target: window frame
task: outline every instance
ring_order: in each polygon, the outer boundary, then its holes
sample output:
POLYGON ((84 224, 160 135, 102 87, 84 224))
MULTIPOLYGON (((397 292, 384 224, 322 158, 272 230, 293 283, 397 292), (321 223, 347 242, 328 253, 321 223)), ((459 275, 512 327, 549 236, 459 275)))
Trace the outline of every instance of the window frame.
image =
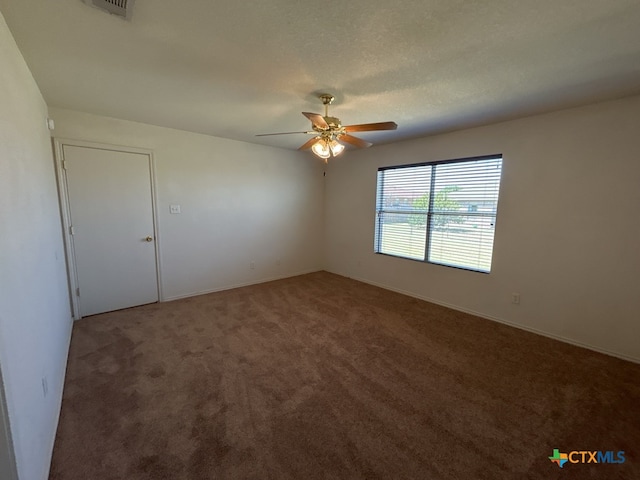
MULTIPOLYGON (((375 224, 374 231, 374 253, 396 258, 463 270, 483 274, 490 274, 493 266, 493 250, 495 246, 495 234, 500 196, 500 188, 502 184, 502 168, 504 164, 504 155, 500 153, 487 155, 432 161, 393 165, 379 167, 376 172, 375 224), (460 212, 442 212, 434 211, 434 203, 436 195, 432 194, 438 175, 434 174, 435 168, 430 172, 429 203, 426 211, 421 210, 411 211, 411 215, 425 215, 425 250, 423 259, 391 253, 381 252, 382 230, 384 223, 379 220, 382 213, 398 213, 407 214, 403 212, 379 208, 379 200, 384 195, 383 182, 380 178, 380 172, 397 169, 428 166, 433 167, 441 165, 489 160, 496 160, 500 159, 500 174, 498 180, 498 195, 496 199, 495 220, 493 225, 494 233, 494 238, 491 244, 492 255, 491 262, 487 271, 465 266, 437 262, 429 260, 432 243, 431 235, 433 228, 433 216, 438 215, 460 215, 460 212)), ((472 216, 484 217, 488 215, 472 211, 465 213, 465 216, 472 216)))

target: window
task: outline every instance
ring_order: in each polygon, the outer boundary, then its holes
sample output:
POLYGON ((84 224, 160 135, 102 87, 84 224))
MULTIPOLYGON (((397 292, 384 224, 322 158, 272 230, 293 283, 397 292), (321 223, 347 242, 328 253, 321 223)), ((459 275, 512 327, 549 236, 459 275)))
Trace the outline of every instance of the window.
POLYGON ((491 265, 502 162, 501 154, 483 157, 380 168, 378 174, 375 238, 375 252, 405 258, 488 273, 491 265))

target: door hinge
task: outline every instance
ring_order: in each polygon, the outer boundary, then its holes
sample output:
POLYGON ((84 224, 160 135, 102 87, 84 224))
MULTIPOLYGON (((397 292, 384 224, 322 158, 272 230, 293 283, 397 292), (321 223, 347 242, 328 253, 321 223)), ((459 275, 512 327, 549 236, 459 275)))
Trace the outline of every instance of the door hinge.
POLYGON ((67 162, 68 161, 64 160, 62 162, 62 168, 65 170, 67 170, 67 162))
POLYGON ((75 230, 73 226, 71 226, 70 225, 69 230, 70 235, 75 235, 75 230))
POLYGON ((80 296, 80 289, 78 288, 76 288, 76 295, 79 296, 80 296))

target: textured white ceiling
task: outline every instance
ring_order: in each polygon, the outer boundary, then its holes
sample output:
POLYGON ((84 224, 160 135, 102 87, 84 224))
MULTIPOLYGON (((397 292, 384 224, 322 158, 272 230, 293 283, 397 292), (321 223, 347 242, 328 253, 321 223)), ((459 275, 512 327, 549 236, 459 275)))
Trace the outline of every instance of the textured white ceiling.
POLYGON ((348 1, 260 0, 225 1, 197 0, 136 0, 132 20, 128 22, 86 5, 80 0, 0 0, 0 8, 45 98, 50 105, 261 144, 297 149, 307 138, 303 135, 255 137, 258 133, 307 130, 310 125, 300 111, 323 112, 317 93, 329 92, 337 96, 330 113, 348 124, 394 120, 399 126, 398 131, 362 133, 360 137, 376 143, 387 143, 602 100, 640 93, 640 1, 636 0, 354 0, 348 1))

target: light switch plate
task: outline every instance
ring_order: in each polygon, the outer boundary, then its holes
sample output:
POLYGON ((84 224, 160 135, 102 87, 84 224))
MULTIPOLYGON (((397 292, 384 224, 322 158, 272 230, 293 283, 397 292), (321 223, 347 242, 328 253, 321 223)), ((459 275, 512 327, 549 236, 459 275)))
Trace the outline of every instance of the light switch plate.
POLYGON ((170 205, 170 213, 173 214, 180 214, 181 212, 181 206, 179 205, 170 205))

